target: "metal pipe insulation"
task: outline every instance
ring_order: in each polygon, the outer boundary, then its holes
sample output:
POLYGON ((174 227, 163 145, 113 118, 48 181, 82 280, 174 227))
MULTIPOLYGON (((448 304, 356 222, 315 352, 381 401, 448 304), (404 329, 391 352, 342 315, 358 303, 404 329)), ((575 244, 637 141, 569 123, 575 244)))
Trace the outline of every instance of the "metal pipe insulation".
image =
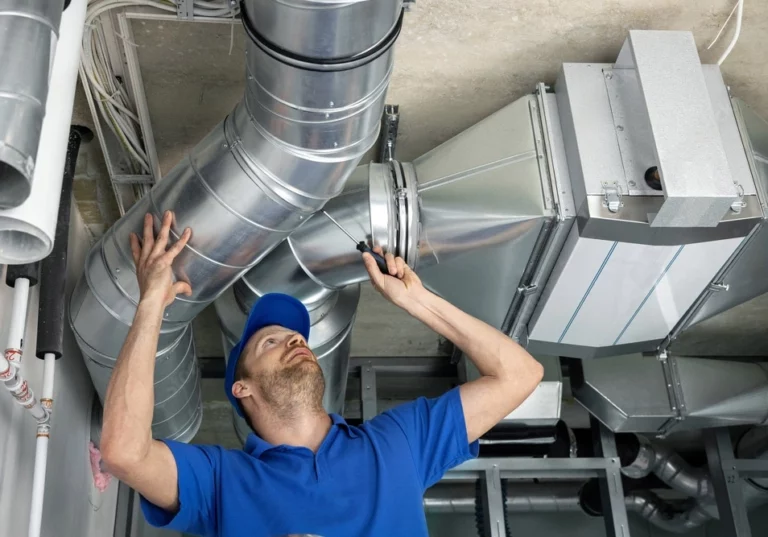
POLYGON ((70 319, 98 393, 103 397, 114 362, 130 326, 140 296, 129 247, 128 233, 140 231, 144 213, 154 214, 157 229, 164 211, 174 210, 172 241, 187 227, 193 228, 193 237, 174 263, 175 277, 190 282, 192 297, 180 297, 165 310, 155 370, 154 436, 188 440, 196 433, 201 416, 200 391, 189 322, 207 305, 282 242, 295 229, 340 192, 365 152, 375 143, 393 64, 393 47, 402 23, 402 0, 361 0, 349 2, 247 0, 240 5, 248 37, 246 90, 243 100, 196 148, 104 235, 87 256, 86 269, 71 299, 70 319), (348 41, 348 57, 311 56, 309 52, 325 50, 334 38, 321 23, 333 15, 339 23, 331 28, 359 34, 357 25, 373 30, 348 41), (303 34, 301 46, 275 42, 268 36, 274 20, 295 20, 306 26, 304 32, 292 27, 290 34, 303 34))
POLYGON ((0 64, 3 74, 0 84, 0 208, 14 208, 24 202, 30 194, 49 86, 49 82, 58 35, 64 0, 0 0, 0 64))
MULTIPOLYGON (((360 285, 352 285, 340 290, 333 290, 320 286, 309 278, 292 256, 288 244, 284 241, 261 262, 230 289, 226 290, 214 303, 222 330, 222 341, 225 359, 242 333, 248 311, 259 297, 270 292, 288 293, 302 301, 309 311, 311 327, 308 344, 317 357, 325 382, 323 406, 327 412, 341 414, 344 408, 352 331, 360 295, 360 285)), ((252 431, 245 421, 233 412, 235 431, 243 443, 252 431)))

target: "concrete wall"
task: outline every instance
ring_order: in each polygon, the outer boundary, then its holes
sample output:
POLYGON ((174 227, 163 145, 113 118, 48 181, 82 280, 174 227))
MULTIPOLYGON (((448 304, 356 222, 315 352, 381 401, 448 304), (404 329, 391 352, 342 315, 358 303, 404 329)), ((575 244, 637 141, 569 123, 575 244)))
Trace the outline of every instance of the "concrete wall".
MULTIPOLYGON (((115 509, 116 482, 103 494, 93 487, 87 447, 90 436, 90 412, 94 391, 77 346, 67 324, 63 357, 58 361, 55 374, 54 411, 50 443, 42 528, 43 537, 102 537, 112 535, 115 509)), ((27 534, 35 447, 36 422, 26 411, 13 401, 9 394, 0 388, 0 510, 0 536, 19 537, 27 534)), ((38 395, 42 387, 42 361, 35 357, 38 300, 38 285, 31 293, 21 373, 38 395)), ((73 211, 71 222, 68 275, 70 291, 82 269, 89 242, 83 221, 78 211, 73 211)), ((6 286, 4 272, 0 286, 0 345, 5 349, 12 294, 12 289, 6 286)))

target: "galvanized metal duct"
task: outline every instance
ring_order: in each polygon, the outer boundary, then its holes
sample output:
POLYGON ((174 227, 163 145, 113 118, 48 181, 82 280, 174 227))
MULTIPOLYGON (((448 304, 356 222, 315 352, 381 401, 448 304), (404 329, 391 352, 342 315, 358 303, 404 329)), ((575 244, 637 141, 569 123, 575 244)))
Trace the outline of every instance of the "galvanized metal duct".
POLYGON ((171 233, 175 241, 187 226, 193 229, 192 239, 174 263, 175 276, 190 282, 194 295, 177 299, 164 313, 155 376, 156 403, 153 435, 189 441, 198 428, 201 415, 199 379, 194 366, 190 374, 186 364, 195 364, 189 322, 205 307, 342 189, 364 153, 375 143, 393 64, 393 47, 402 23, 402 0, 363 0, 333 4, 322 0, 295 2, 253 0, 242 3, 243 20, 250 39, 247 45, 247 81, 244 99, 194 150, 105 234, 89 253, 85 271, 71 299, 70 320, 99 393, 103 395, 115 359, 127 333, 140 296, 129 247, 129 233, 141 231, 144 213, 154 214, 156 230, 166 209, 176 214, 171 233), (376 29, 349 42, 349 58, 311 56, 310 51, 325 50, 323 43, 312 41, 328 39, 328 34, 305 32, 301 44, 273 43, 267 37, 273 20, 291 20, 300 4, 302 23, 316 29, 333 13, 350 26, 378 17, 383 18, 367 28, 376 29))
MULTIPOLYGON (((330 201, 325 209, 354 236, 402 257, 411 266, 417 268, 424 284, 466 311, 501 329, 540 234, 546 235, 545 224, 557 218, 575 214, 567 199, 556 207, 553 202, 554 171, 547 167, 543 113, 545 100, 554 106, 554 97, 539 93, 519 99, 411 163, 392 162, 361 167, 342 195, 330 201)), ((319 213, 290 235, 288 242, 299 263, 315 281, 329 288, 338 288, 369 279, 348 239, 325 215, 319 213)))
POLYGON ((571 377, 572 390, 577 401, 614 432, 661 433, 668 434, 675 431, 738 425, 763 424, 768 418, 768 370, 764 364, 675 356, 660 360, 653 356, 628 355, 596 360, 584 360, 575 362, 571 377))
POLYGON ((0 209, 16 207, 26 200, 30 193, 48 91, 50 74, 57 41, 64 0, 0 0, 0 65, 3 74, 0 80, 0 209))
MULTIPOLYGON (((283 242, 265 259, 232 287, 224 292, 214 303, 221 326, 224 356, 228 358, 230 351, 240 338, 249 310, 259 297, 270 292, 281 292, 290 294, 303 302, 309 311, 311 323, 309 345, 317 357, 325 379, 324 409, 330 413, 343 413, 351 342, 351 335, 360 295, 360 284, 349 286, 341 290, 332 290, 318 285, 309 278, 291 255, 287 242, 283 242)), ((245 420, 233 413, 236 434, 244 442, 251 430, 245 420)))

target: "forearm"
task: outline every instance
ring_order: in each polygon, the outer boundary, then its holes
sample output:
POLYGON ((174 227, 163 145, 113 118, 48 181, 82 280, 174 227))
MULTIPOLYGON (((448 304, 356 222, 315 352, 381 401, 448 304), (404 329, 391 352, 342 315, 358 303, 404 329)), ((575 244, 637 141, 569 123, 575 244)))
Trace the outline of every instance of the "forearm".
POLYGON ((465 353, 483 376, 502 378, 511 376, 519 378, 529 374, 533 377, 540 376, 541 366, 529 353, 514 341, 498 330, 461 310, 428 290, 423 289, 404 307, 410 314, 453 343, 465 353))
POLYGON ((132 325, 118 358, 108 386, 104 407, 104 423, 102 437, 102 446, 107 462, 138 461, 145 457, 151 444, 151 427, 154 404, 154 369, 157 346, 164 308, 162 303, 157 301, 142 301, 139 305, 132 325))
POLYGON ((467 439, 471 442, 479 438, 526 400, 542 379, 543 368, 528 352, 500 331, 462 311, 441 298, 421 288, 404 307, 409 313, 452 342, 465 353, 483 376, 460 386, 460 392, 466 425, 467 439))

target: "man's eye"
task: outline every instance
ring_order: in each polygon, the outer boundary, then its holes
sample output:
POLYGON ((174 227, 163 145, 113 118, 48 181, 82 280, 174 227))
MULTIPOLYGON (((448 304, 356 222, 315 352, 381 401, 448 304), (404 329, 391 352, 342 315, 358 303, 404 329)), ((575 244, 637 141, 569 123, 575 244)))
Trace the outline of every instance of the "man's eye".
POLYGON ((264 346, 268 346, 273 345, 276 343, 276 339, 274 338, 267 338, 264 343, 264 346))

